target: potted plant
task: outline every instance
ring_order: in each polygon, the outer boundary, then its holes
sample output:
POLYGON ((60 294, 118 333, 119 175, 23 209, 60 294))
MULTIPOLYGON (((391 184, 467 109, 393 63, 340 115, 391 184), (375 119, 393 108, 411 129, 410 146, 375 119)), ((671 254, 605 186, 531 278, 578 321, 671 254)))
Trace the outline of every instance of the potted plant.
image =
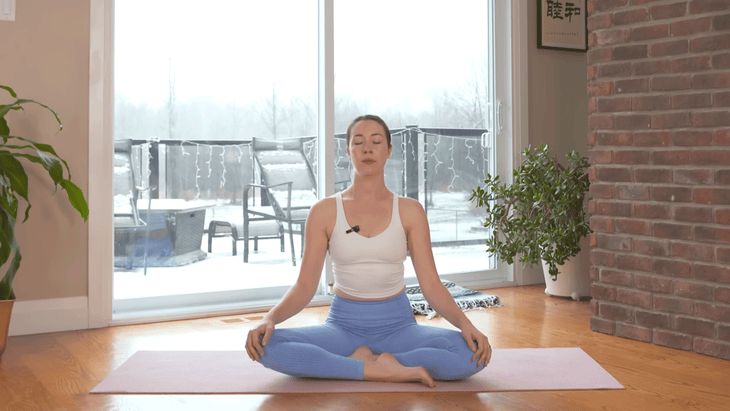
POLYGON ((34 142, 28 139, 12 135, 5 117, 10 111, 24 110, 23 106, 30 103, 38 104, 52 112, 62 130, 62 123, 56 112, 43 104, 27 99, 18 99, 16 93, 9 87, 0 85, 0 87, 8 92, 15 101, 9 104, 0 105, 0 178, 0 268, 10 261, 0 283, 0 356, 4 353, 12 307, 15 298, 12 288, 12 282, 19 267, 22 259, 19 246, 13 233, 19 210, 19 199, 23 199, 26 204, 23 214, 23 222, 28 219, 31 206, 28 194, 28 178, 24 168, 34 163, 43 167, 52 179, 57 192, 58 186, 67 191, 69 202, 80 214, 83 219, 87 220, 89 211, 87 203, 82 191, 71 180, 70 170, 67 163, 57 155, 51 145, 34 142), (63 177, 68 173, 68 178, 63 177))
POLYGON ((495 254, 502 261, 512 264, 516 255, 520 254, 519 259, 526 266, 542 263, 546 281, 546 294, 568 296, 578 299, 572 279, 567 277, 563 266, 580 252, 582 239, 592 232, 584 205, 585 196, 590 184, 586 171, 589 166, 588 159, 575 151, 566 155, 570 166, 566 168, 561 165, 550 155, 548 145, 544 144, 533 150, 529 147, 523 152, 524 158, 519 168, 513 171, 513 184, 501 183, 499 176, 488 175, 483 186, 473 190, 471 200, 477 200, 477 205, 486 209, 485 227, 491 229, 491 235, 486 243, 488 252, 495 254))

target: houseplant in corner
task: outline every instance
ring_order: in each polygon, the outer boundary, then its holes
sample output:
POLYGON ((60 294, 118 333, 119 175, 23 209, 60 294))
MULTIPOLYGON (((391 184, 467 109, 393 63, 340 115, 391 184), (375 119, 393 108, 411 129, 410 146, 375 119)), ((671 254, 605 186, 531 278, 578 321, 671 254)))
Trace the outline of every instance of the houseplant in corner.
POLYGON ((0 359, 5 349, 12 306, 15 297, 12 288, 12 282, 19 267, 22 259, 19 247, 15 237, 14 230, 21 204, 20 198, 27 204, 23 212, 23 221, 28 219, 31 205, 28 195, 28 177, 25 170, 25 166, 43 167, 52 179, 57 190, 59 186, 67 192, 69 202, 80 214, 83 219, 87 220, 89 211, 87 203, 82 191, 72 182, 68 164, 58 156, 51 145, 39 143, 17 136, 12 136, 5 116, 12 111, 24 110, 23 106, 31 103, 39 105, 51 111, 59 125, 59 132, 62 128, 62 123, 56 112, 43 104, 28 99, 18 99, 16 93, 9 87, 0 85, 0 88, 8 92, 15 101, 11 103, 0 106, 0 189, 0 268, 8 262, 7 269, 0 282, 0 345, 0 359))
POLYGON ((584 205, 585 196, 590 184, 586 171, 589 165, 588 159, 575 151, 566 155, 570 167, 565 168, 550 155, 548 145, 544 144, 533 150, 528 147, 524 152, 524 158, 520 166, 514 171, 512 184, 501 183, 500 177, 488 175, 483 186, 472 191, 471 201, 476 200, 479 207, 485 207, 486 217, 484 226, 492 230, 490 238, 486 242, 488 252, 496 255, 501 260, 513 264, 516 255, 520 255, 519 260, 526 266, 542 263, 546 281, 546 294, 580 298, 572 286, 573 281, 564 270, 567 261, 580 253, 582 239, 592 232, 584 205))

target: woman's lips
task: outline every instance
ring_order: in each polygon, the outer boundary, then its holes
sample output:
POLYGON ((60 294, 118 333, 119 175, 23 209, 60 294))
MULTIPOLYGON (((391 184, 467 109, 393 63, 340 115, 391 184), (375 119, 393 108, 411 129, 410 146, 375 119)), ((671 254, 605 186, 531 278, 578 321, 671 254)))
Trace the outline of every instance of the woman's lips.
POLYGON ((376 162, 376 161, 371 159, 368 159, 361 161, 366 164, 372 164, 376 162))

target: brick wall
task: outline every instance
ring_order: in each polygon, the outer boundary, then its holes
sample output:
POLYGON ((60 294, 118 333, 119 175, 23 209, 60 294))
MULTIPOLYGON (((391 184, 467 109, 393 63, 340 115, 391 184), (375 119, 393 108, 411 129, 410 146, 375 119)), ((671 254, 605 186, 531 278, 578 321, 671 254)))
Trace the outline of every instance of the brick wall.
POLYGON ((730 0, 593 0, 588 2, 589 49, 588 53, 589 135, 591 170, 591 249, 592 307, 591 330, 730 360, 730 0))

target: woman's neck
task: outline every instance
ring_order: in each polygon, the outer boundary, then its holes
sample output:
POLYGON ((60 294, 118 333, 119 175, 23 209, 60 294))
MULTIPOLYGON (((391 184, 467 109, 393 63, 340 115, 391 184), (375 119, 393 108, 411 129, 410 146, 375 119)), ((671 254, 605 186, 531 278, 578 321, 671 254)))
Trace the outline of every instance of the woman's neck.
POLYGON ((364 178, 356 175, 353 180, 353 184, 346 190, 346 194, 349 198, 366 200, 379 199, 390 197, 391 193, 387 188, 382 177, 378 178, 364 178))

